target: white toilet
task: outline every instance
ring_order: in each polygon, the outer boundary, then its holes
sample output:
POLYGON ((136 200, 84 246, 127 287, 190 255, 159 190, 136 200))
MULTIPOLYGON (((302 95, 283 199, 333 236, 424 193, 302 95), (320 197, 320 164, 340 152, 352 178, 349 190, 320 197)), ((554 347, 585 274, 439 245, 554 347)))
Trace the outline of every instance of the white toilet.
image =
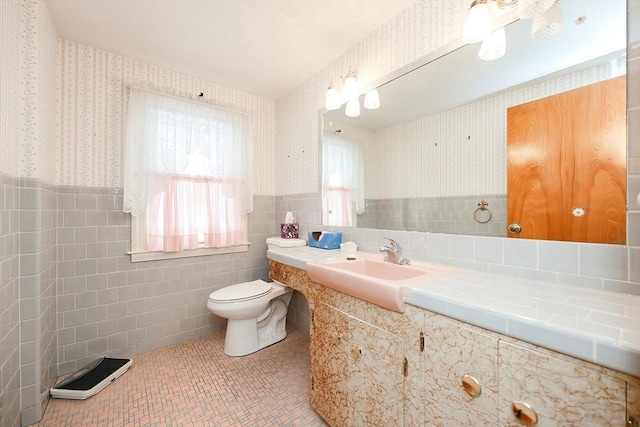
MULTIPOLYGON (((211 293, 207 305, 208 309, 215 315, 228 319, 224 349, 225 354, 232 356, 243 356, 257 351, 282 340, 286 337, 286 317, 293 290, 292 289, 270 279, 242 283, 225 287, 211 293)), ((306 245, 306 241, 301 239, 286 239, 271 237, 266 240, 269 249, 277 247, 285 248, 306 245)))
POLYGON ((282 340, 286 337, 286 317, 293 290, 274 281, 255 280, 225 287, 211 293, 207 305, 208 309, 213 313, 228 320, 224 348, 225 355, 233 356, 243 356, 257 351, 282 340))

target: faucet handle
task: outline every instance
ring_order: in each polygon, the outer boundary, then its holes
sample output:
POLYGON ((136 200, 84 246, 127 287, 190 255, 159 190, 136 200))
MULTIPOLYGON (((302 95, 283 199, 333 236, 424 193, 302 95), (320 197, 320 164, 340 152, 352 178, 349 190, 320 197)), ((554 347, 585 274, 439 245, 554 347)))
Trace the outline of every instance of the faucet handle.
POLYGON ((385 239, 389 241, 391 248, 396 249, 402 250, 400 249, 402 249, 400 245, 399 245, 397 241, 391 238, 386 237, 382 237, 385 239))

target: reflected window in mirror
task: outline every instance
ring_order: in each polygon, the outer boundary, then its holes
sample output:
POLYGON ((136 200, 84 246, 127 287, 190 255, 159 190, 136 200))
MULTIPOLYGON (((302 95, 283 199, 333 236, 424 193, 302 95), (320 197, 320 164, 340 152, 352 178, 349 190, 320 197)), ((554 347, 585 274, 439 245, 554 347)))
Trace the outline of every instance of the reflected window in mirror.
POLYGON ((356 226, 356 214, 362 214, 365 208, 364 197, 364 171, 362 142, 338 136, 325 134, 323 138, 322 153, 322 182, 323 224, 338 226, 356 226))

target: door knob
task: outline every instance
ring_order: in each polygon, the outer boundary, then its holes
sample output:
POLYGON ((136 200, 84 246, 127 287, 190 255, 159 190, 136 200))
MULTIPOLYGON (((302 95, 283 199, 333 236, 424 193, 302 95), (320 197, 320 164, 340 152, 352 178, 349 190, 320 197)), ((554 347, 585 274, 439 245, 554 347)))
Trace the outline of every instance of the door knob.
POLYGON ((522 228, 520 224, 518 223, 513 223, 508 226, 508 231, 513 234, 519 234, 522 230, 522 228))

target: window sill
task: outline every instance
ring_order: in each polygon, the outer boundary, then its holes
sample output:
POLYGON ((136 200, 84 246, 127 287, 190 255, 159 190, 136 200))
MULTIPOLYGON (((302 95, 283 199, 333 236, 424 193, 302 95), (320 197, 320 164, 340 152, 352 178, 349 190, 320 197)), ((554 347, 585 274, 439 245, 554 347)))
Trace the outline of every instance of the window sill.
POLYGON ((131 252, 127 253, 131 256, 131 262, 139 262, 163 260, 195 257, 204 256, 225 254, 247 252, 249 247, 249 243, 241 245, 221 248, 206 248, 191 250, 180 252, 131 252))

